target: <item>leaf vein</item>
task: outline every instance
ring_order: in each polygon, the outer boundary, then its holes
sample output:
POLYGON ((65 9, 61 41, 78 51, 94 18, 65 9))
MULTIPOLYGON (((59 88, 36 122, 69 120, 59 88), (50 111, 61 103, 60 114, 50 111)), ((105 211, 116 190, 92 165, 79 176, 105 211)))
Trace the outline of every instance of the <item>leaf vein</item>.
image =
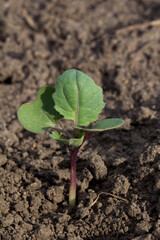
POLYGON ((62 86, 62 88, 63 94, 66 100, 68 105, 72 111, 73 113, 74 111, 74 110, 69 103, 66 95, 64 91, 64 86, 61 81, 60 82, 62 86))
POLYGON ((76 72, 76 80, 77 94, 77 107, 75 117, 75 126, 77 126, 78 122, 79 106, 79 91, 77 83, 77 70, 76 72))

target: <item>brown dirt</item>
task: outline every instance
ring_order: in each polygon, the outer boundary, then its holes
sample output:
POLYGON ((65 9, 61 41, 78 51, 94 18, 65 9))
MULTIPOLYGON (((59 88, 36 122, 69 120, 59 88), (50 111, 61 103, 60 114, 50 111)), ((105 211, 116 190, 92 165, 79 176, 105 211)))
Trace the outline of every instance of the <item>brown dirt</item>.
POLYGON ((110 1, 100 0, 64 0, 33 1, 15 0, 0 0, 0 163, 0 235, 2 240, 55 240, 84 240, 96 239, 101 240, 154 240, 160 239, 160 108, 160 24, 153 26, 152 22, 160 18, 160 5, 159 0, 114 0, 110 1), (60 145, 48 137, 48 133, 42 134, 33 134, 24 130, 17 120, 16 112, 19 106, 26 101, 33 101, 39 88, 45 85, 54 85, 57 77, 65 70, 71 68, 76 68, 91 76, 103 88, 106 107, 101 117, 122 117, 126 122, 125 126, 119 129, 95 135, 90 140, 81 151, 77 164, 78 185, 77 196, 77 208, 72 212, 68 207, 69 165, 69 157, 65 147, 60 145), (102 194, 93 208, 89 208, 100 192, 108 192, 127 199, 128 203, 102 194), (126 28, 132 24, 133 28, 126 28))

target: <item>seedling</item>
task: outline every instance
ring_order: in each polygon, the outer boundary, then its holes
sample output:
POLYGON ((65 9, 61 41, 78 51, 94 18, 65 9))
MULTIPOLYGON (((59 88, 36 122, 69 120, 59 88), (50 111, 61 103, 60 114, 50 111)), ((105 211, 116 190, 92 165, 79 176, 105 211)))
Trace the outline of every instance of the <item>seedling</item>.
POLYGON ((36 133, 45 132, 48 128, 52 128, 54 130, 48 135, 59 142, 67 145, 69 150, 71 163, 70 183, 69 198, 69 206, 74 207, 76 203, 76 161, 79 150, 84 142, 93 134, 97 132, 101 132, 121 126, 125 122, 121 119, 117 118, 105 119, 99 122, 92 128, 85 127, 89 125, 89 124, 98 120, 98 116, 101 112, 105 105, 103 101, 103 96, 101 87, 97 86, 92 79, 83 73, 75 69, 71 69, 64 72, 56 81, 56 87, 46 86, 42 87, 38 92, 36 102, 24 104, 18 109, 18 116, 19 120, 26 130, 36 133), (72 137, 69 137, 68 132, 60 126, 62 119, 71 120, 73 121, 72 137))

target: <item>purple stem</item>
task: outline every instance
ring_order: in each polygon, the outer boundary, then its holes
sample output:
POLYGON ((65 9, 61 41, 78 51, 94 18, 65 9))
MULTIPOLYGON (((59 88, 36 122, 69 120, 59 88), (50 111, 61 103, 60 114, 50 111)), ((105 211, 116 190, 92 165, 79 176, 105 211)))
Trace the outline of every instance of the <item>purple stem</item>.
POLYGON ((70 179, 70 183, 69 198, 69 205, 72 207, 74 207, 76 203, 76 163, 78 152, 80 148, 81 147, 75 147, 74 149, 70 150, 70 154, 71 166, 70 179))
POLYGON ((71 164, 70 181, 69 199, 69 206, 74 207, 75 207, 76 201, 76 162, 78 153, 80 148, 85 141, 89 138, 92 133, 85 133, 84 139, 82 144, 79 147, 69 148, 71 164))

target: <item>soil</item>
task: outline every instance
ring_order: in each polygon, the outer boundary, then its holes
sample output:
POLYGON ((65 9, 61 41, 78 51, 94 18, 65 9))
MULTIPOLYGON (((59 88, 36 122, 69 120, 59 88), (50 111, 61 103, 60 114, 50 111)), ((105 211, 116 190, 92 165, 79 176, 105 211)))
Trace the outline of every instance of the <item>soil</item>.
POLYGON ((0 0, 0 164, 0 239, 5 240, 99 240, 160 240, 160 75, 160 13, 160 0, 114 0, 110 1, 100 0, 45 0, 34 1, 28 0, 0 0), (55 85, 56 78, 66 70, 72 68, 76 68, 91 76, 103 89, 106 106, 100 118, 113 117, 122 117, 125 121, 125 125, 117 130, 113 130, 92 136, 80 152, 77 164, 77 207, 72 211, 68 206, 68 195, 70 171, 69 155, 65 146, 61 146, 48 136, 48 132, 41 134, 34 134, 27 131, 18 122, 16 112, 22 103, 34 101, 38 89, 45 85, 55 85), (114 194, 119 197, 124 198, 129 202, 102 193, 95 204, 90 206, 101 192, 114 194))

